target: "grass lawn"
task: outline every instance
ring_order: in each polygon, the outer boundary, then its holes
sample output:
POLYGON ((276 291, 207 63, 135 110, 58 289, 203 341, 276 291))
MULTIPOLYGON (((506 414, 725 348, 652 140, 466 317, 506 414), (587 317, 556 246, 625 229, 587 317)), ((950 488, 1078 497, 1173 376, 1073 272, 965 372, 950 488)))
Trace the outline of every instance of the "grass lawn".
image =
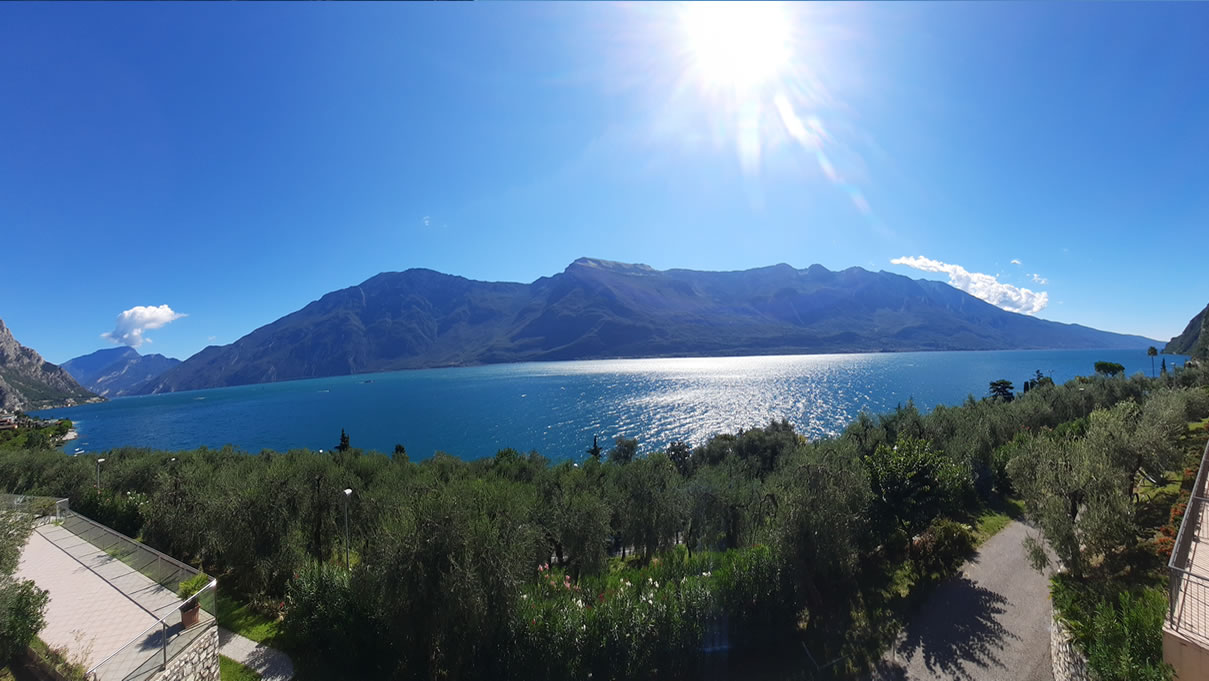
POLYGON ((258 681, 262 678, 260 674, 253 670, 230 658, 220 655, 220 677, 222 681, 258 681))
POLYGON ((972 521, 975 537, 975 548, 979 547, 997 533, 1003 529, 1013 520, 1022 518, 1024 514, 1024 505, 1022 501, 1015 498, 1008 497, 1006 498, 996 498, 973 517, 972 521))
POLYGON ((270 619, 254 611, 248 604, 242 603, 220 590, 217 598, 218 618, 219 625, 233 632, 259 643, 271 643, 278 635, 280 626, 278 622, 270 619))

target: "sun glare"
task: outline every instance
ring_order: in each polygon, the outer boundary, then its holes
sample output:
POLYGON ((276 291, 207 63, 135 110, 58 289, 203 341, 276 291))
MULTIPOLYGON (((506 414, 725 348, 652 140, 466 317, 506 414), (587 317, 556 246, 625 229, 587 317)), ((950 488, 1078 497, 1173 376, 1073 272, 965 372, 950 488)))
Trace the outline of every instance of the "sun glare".
POLYGON ((791 60, 789 21, 781 4, 772 2, 701 2, 684 4, 681 22, 688 53, 697 76, 707 89, 741 91, 755 89, 779 78, 791 60))

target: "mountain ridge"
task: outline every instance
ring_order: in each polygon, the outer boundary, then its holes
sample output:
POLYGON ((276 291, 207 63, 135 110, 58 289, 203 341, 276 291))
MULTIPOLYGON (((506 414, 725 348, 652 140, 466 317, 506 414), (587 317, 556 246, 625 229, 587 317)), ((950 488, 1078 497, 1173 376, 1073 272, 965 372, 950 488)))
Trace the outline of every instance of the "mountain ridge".
POLYGON ((136 394, 143 385, 153 380, 166 371, 180 364, 181 360, 158 354, 143 355, 133 348, 126 346, 102 349, 64 362, 61 367, 86 388, 103 397, 114 397, 136 394))
POLYGON ((1165 354, 1175 354, 1186 355, 1199 359, 1209 359, 1209 332, 1206 328, 1209 323, 1209 304, 1192 318, 1181 334, 1172 338, 1161 351, 1165 354))
POLYGON ((944 283, 854 267, 833 272, 818 264, 800 270, 784 263, 760 268, 722 272, 681 269, 656 270, 646 265, 580 257, 560 273, 527 283, 483 282, 422 268, 380 273, 354 286, 331 292, 225 346, 209 346, 142 388, 148 393, 402 369, 530 361, 640 357, 936 350, 1099 348, 1144 348, 1155 341, 1007 312, 944 283))
POLYGON ((36 351, 20 344, 14 337, 2 320, 0 320, 0 410, 12 411, 67 406, 95 400, 97 396, 83 388, 62 368, 44 360, 36 351))

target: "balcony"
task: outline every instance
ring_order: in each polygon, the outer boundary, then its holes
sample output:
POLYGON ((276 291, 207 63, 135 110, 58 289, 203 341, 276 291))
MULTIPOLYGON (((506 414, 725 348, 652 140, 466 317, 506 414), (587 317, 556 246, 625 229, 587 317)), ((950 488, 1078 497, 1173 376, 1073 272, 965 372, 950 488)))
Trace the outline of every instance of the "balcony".
POLYGON ((1164 627, 1164 659, 1176 669, 1176 679, 1209 679, 1209 497, 1209 489, 1206 485, 1209 474, 1209 443, 1207 443, 1192 491, 1192 495, 1181 524, 1169 563, 1169 611, 1164 627))
POLYGON ((38 521, 22 552, 16 577, 31 580, 51 595, 46 612, 46 625, 39 635, 50 646, 63 649, 69 659, 84 664, 92 681, 155 681, 186 676, 218 681, 218 642, 215 601, 217 585, 214 579, 193 597, 200 605, 195 622, 181 614, 184 602, 176 595, 179 584, 199 574, 195 569, 70 510, 64 500, 41 500, 5 495, 0 500, 10 508, 52 509, 50 513, 33 512, 38 521))

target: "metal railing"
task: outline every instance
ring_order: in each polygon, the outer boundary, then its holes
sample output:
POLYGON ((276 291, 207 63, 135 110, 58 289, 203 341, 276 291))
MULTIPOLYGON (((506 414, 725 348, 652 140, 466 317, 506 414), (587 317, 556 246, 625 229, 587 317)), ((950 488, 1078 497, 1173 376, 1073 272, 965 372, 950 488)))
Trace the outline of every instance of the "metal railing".
POLYGON ((169 590, 175 592, 180 583, 198 575, 199 571, 188 565, 75 512, 68 511, 62 516, 60 524, 63 528, 169 590))
POLYGON ((160 619, 126 644, 87 671, 86 678, 92 681, 143 681, 165 669, 170 662, 187 649, 198 638, 217 626, 217 579, 212 579, 209 584, 189 599, 186 604, 196 603, 198 607, 197 621, 189 624, 183 610, 175 610, 160 619))
POLYGON ((1192 557, 1194 545, 1200 542, 1198 535, 1208 499, 1205 495, 1207 491, 1206 482, 1209 477, 1209 442, 1207 442, 1189 501, 1179 528, 1168 564, 1169 574, 1169 602, 1168 623, 1172 628, 1209 641, 1209 570, 1202 574, 1193 570, 1192 557))
POLYGON ((0 508, 6 508, 30 513, 33 517, 35 524, 39 524, 61 520, 69 510, 69 501, 64 498, 0 493, 0 508))

